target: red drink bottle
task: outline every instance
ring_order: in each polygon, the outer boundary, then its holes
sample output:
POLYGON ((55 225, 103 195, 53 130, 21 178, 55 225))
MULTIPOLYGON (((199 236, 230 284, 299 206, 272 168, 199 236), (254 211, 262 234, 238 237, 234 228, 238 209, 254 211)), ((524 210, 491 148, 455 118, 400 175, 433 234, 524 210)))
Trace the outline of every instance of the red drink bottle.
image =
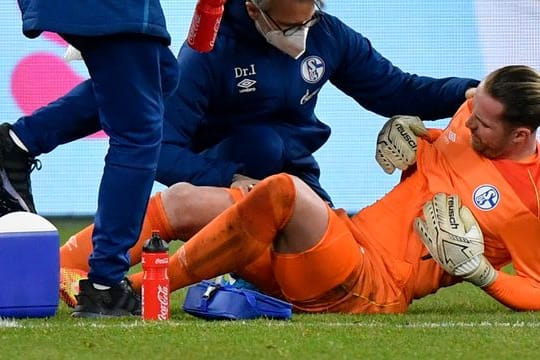
POLYGON ((222 16, 223 16, 225 0, 198 0, 192 19, 191 25, 189 31, 187 41, 188 45, 195 50, 201 52, 208 52, 213 49, 215 40, 219 29, 222 16))
POLYGON ((142 286, 142 316, 143 320, 165 320, 169 319, 169 280, 167 272, 169 259, 168 249, 168 245, 160 236, 158 231, 153 231, 150 239, 146 241, 143 247, 142 258, 143 277, 142 286))

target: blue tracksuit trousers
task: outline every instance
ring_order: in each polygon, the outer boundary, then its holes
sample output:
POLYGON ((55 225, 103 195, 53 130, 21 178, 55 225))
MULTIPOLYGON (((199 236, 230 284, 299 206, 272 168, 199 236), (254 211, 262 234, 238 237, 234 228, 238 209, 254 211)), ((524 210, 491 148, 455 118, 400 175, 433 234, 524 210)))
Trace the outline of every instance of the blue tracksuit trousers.
MULTIPOLYGON (((90 269, 89 277, 91 281, 106 285, 118 283, 129 269, 128 249, 137 241, 153 183, 161 144, 164 106, 164 98, 176 88, 178 76, 177 63, 173 54, 159 39, 137 35, 117 35, 104 37, 65 36, 67 40, 81 51, 92 79, 91 83, 94 98, 82 103, 75 103, 74 107, 88 111, 87 116, 80 116, 70 119, 64 114, 59 114, 60 121, 68 127, 59 133, 47 131, 45 121, 32 122, 23 118, 14 125, 14 130, 33 155, 52 150, 56 145, 90 134, 102 128, 110 139, 99 190, 93 242, 94 250, 89 259, 90 269), (99 123, 96 122, 95 111, 97 107, 99 123), (92 100, 96 107, 92 111, 92 100), (40 127, 46 127, 40 134, 40 127)), ((39 110, 32 116, 47 118, 51 113, 42 114, 39 110)), ((87 89, 76 87, 75 92, 87 89)), ((50 110, 54 115, 55 103, 50 110)))

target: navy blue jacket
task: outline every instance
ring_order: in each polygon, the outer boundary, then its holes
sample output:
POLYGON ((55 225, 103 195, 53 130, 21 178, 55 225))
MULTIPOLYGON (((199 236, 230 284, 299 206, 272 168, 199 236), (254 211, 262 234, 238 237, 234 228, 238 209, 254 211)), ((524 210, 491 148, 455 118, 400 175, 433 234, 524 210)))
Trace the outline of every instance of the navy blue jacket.
MULTIPOLYGON (((463 102, 466 89, 478 85, 478 80, 455 78, 436 79, 405 73, 377 52, 366 38, 329 14, 324 13, 320 22, 309 30, 306 52, 297 61, 266 42, 256 29, 245 8, 245 0, 228 0, 213 52, 200 54, 184 44, 179 53, 180 79, 179 89, 167 102, 161 159, 156 180, 168 185, 180 179, 200 185, 230 185, 232 175, 240 165, 206 158, 200 152, 225 138, 242 126, 262 124, 272 127, 280 134, 285 145, 285 157, 292 163, 313 153, 326 142, 330 134, 330 127, 318 119, 314 112, 319 91, 328 80, 363 107, 380 115, 413 114, 427 120, 450 117, 463 102)), ((312 167, 318 168, 314 158, 308 158, 312 167)), ((294 164, 286 170, 295 174, 294 164)))
POLYGON ((49 31, 62 34, 85 36, 98 36, 125 33, 144 34, 161 38, 166 44, 170 44, 170 36, 166 29, 165 18, 159 0, 83 0, 17 0, 22 13, 23 25, 23 33, 30 38, 37 37, 43 31, 49 31))

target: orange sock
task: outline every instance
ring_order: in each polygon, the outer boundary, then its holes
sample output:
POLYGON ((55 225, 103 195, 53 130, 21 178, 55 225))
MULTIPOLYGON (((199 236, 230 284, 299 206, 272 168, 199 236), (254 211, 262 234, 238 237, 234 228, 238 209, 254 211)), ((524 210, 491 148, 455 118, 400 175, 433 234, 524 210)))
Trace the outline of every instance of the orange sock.
POLYGON ((60 267, 79 269, 88 272, 89 270, 88 259, 93 247, 91 239, 94 226, 90 225, 71 237, 60 249, 60 267))
MULTIPOLYGON (((150 237, 153 230, 159 231, 161 236, 164 240, 169 241, 174 239, 173 231, 164 210, 161 198, 161 193, 157 193, 150 200, 137 243, 131 248, 130 253, 131 265, 139 263, 144 242, 150 237)), ((60 249, 60 266, 64 267, 82 269, 80 270, 89 271, 88 260, 93 248, 92 241, 92 235, 94 227, 92 224, 71 237, 60 249)))
POLYGON ((234 271, 247 265, 258 259, 269 248, 279 231, 285 227, 294 210, 295 188, 291 177, 285 174, 280 174, 269 177, 257 184, 249 194, 241 201, 229 208, 201 230, 174 254, 169 263, 169 277, 172 291, 203 280, 234 271))
POLYGON ((175 239, 173 231, 164 209, 161 197, 161 192, 158 192, 150 199, 139 237, 137 243, 131 248, 130 252, 131 265, 138 264, 141 260, 142 248, 145 241, 149 239, 153 231, 159 231, 161 238, 168 242, 175 239))
MULTIPOLYGON (((139 293, 142 286, 143 272, 139 272, 131 275, 129 277, 132 283, 133 288, 139 293)), ((232 188, 228 189, 233 202, 234 203, 239 202, 244 196, 244 192, 239 188, 232 188)), ((169 264, 176 263, 178 258, 178 252, 174 254, 169 258, 169 264)), ((173 274, 172 277, 176 279, 176 275, 174 275, 175 269, 169 265, 168 274, 173 274)), ((165 214, 166 213, 162 212, 164 220, 166 220, 165 214)), ((178 290, 178 287, 171 290, 171 291, 178 290)))

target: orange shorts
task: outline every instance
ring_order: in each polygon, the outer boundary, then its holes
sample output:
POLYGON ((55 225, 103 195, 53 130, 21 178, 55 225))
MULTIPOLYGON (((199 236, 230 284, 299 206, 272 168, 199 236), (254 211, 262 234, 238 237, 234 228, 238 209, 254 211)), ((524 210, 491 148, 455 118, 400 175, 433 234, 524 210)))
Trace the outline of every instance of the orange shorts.
POLYGON ((297 311, 310 312, 370 313, 393 313, 405 311, 407 302, 392 277, 388 274, 385 266, 377 253, 370 253, 356 238, 350 226, 354 226, 343 210, 333 210, 328 208, 329 222, 327 231, 321 240, 317 245, 301 254, 284 254, 272 253, 272 264, 276 278, 286 299, 293 303, 297 311))
MULTIPOLYGON (((285 298, 294 305, 296 311, 305 312, 372 313, 400 313, 406 311, 408 302, 400 288, 389 273, 378 251, 369 251, 370 246, 362 246, 361 232, 351 230, 356 226, 343 210, 334 210, 328 207, 329 222, 327 230, 320 242, 312 248, 300 254, 282 254, 269 250, 254 262, 236 273, 244 279, 249 281, 268 294, 285 298)), ((237 201, 242 196, 232 190, 232 197, 237 201)))

